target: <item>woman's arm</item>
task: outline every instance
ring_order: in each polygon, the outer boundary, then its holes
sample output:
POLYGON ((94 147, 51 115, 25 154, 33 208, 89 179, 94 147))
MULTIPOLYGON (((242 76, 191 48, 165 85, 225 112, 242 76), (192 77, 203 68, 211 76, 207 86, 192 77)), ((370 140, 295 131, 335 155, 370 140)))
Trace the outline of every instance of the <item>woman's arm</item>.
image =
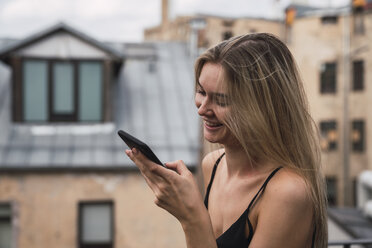
POLYGON ((126 153, 129 157, 137 166, 140 170, 147 183, 154 193, 155 197, 155 204, 164 209, 177 218, 181 224, 184 231, 188 248, 215 248, 217 247, 210 218, 207 210, 204 205, 203 201, 196 182, 192 174, 182 161, 178 161, 166 164, 167 169, 152 162, 136 149, 131 150, 126 150, 126 153))

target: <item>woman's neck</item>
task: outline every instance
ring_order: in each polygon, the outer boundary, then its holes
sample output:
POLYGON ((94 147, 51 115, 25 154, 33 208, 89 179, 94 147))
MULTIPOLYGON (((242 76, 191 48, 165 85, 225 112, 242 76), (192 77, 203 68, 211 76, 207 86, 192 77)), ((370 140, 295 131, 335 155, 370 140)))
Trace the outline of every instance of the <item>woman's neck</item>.
POLYGON ((228 178, 239 177, 243 177, 248 175, 252 175, 264 173, 273 169, 276 166, 272 163, 268 162, 260 161, 254 158, 249 158, 246 153, 242 146, 225 146, 225 152, 227 168, 227 174, 228 178))

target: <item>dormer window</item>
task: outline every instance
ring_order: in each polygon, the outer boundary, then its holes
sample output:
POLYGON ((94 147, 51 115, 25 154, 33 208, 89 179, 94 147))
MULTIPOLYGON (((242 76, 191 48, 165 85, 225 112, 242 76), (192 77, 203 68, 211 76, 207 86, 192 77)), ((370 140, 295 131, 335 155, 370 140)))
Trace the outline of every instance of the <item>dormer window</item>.
POLYGON ((68 122, 72 121, 77 122, 102 122, 103 86, 103 72, 102 63, 98 61, 70 61, 56 60, 34 59, 25 59, 23 62, 22 93, 23 111, 23 121, 28 122, 68 122))
POLYGON ((63 122, 106 122, 112 119, 109 115, 111 106, 110 93, 111 82, 120 72, 114 68, 120 68, 123 58, 122 54, 62 23, 45 31, 17 43, 0 53, 0 59, 12 67, 13 89, 12 101, 13 105, 13 121, 17 122, 34 123, 63 122))

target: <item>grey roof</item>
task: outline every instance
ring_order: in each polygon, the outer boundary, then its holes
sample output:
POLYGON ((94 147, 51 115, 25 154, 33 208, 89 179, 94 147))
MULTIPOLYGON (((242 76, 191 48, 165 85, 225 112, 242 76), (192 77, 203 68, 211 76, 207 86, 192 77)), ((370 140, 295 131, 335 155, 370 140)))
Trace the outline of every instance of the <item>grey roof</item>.
POLYGON ((314 7, 306 5, 298 4, 292 4, 287 7, 287 9, 291 7, 296 9, 296 18, 312 16, 337 16, 348 13, 350 11, 350 7, 348 6, 334 7, 328 7, 322 8, 314 7))
POLYGON ((62 22, 43 30, 23 39, 13 42, 8 42, 4 41, 3 43, 8 45, 0 48, 0 60, 5 58, 14 51, 27 46, 32 43, 37 42, 42 39, 57 32, 63 31, 68 33, 102 50, 111 55, 112 58, 120 63, 125 55, 120 51, 115 48, 98 41, 82 32, 62 22))
POLYGON ((193 75, 192 62, 187 55, 185 45, 180 43, 161 43, 157 44, 115 44, 116 48, 121 48, 129 54, 120 72, 117 82, 113 84, 113 110, 114 122, 90 125, 84 124, 47 124, 43 125, 23 124, 16 124, 11 122, 11 95, 10 68, 0 62, 0 171, 11 171, 69 169, 89 170, 94 169, 112 169, 135 168, 133 164, 124 154, 125 146, 117 135, 117 130, 122 129, 134 135, 148 144, 163 162, 181 159, 190 167, 195 167, 199 160, 199 121, 193 101, 193 75))
POLYGON ((372 235, 372 220, 365 217, 363 213, 360 209, 347 207, 340 208, 330 207, 328 210, 328 214, 331 219, 335 222, 344 230, 354 238, 357 239, 371 239, 372 235))

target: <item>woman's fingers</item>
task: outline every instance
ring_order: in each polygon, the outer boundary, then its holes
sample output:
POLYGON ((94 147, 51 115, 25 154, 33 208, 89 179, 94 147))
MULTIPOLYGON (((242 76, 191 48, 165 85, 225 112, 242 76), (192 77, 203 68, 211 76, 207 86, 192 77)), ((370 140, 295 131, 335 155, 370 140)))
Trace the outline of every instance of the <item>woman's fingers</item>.
POLYGON ((145 177, 152 182, 167 181, 171 173, 174 172, 167 169, 166 168, 151 161, 144 155, 138 150, 135 148, 131 149, 133 150, 127 150, 125 151, 128 156, 136 165, 140 170, 144 177, 145 177))
POLYGON ((178 161, 171 162, 167 162, 165 165, 167 168, 172 170, 176 172, 180 175, 188 175, 190 172, 182 160, 176 160, 178 161))
POLYGON ((152 172, 156 172, 156 170, 159 165, 156 164, 151 161, 146 157, 139 151, 135 148, 131 149, 133 150, 126 150, 126 153, 129 157, 137 166, 142 172, 147 170, 152 172))

